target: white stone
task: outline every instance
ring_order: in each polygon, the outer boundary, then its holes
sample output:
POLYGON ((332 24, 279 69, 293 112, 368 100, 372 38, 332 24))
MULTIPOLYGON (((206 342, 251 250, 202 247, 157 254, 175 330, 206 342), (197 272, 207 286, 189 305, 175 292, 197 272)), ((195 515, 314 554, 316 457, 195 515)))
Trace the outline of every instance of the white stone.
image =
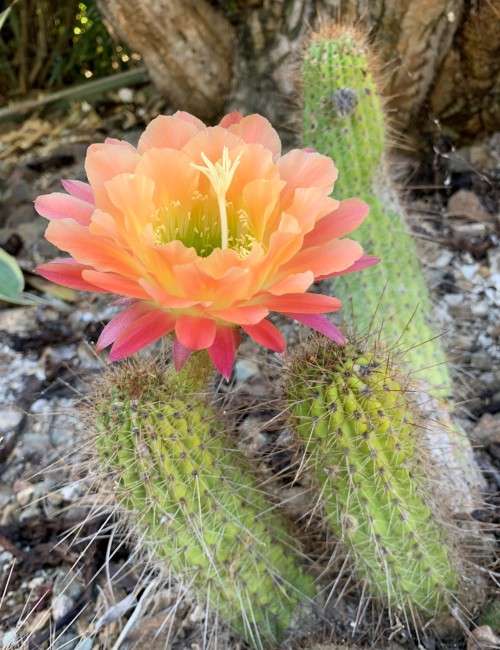
POLYGON ((9 432, 16 428, 20 423, 23 417, 23 413, 17 409, 9 407, 0 410, 0 434, 9 432))
POLYGON ((122 103, 132 103, 134 99, 134 93, 132 89, 127 87, 123 87, 125 88, 120 88, 117 93, 119 98, 122 103))

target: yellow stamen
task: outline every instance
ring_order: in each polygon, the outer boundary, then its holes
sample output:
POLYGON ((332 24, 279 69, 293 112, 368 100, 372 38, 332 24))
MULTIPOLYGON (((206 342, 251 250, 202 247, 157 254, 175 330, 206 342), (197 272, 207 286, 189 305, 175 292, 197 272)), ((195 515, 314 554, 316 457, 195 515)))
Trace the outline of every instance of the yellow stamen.
POLYGON ((221 249, 224 250, 228 248, 228 225, 226 203, 225 197, 236 170, 240 162, 242 151, 232 164, 228 152, 228 147, 223 147, 222 162, 212 163, 202 151, 201 156, 206 166, 197 165, 191 162, 191 166, 197 169, 207 177, 211 184, 215 192, 217 197, 220 215, 221 231, 221 249))

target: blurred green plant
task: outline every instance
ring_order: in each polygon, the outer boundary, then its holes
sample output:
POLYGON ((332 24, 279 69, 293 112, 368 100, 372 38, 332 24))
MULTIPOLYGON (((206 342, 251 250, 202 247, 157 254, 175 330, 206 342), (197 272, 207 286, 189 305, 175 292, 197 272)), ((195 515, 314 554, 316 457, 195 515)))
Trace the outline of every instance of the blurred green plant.
POLYGON ((3 301, 19 305, 33 305, 40 304, 44 301, 31 294, 27 294, 23 292, 25 284, 23 274, 16 260, 6 252, 0 248, 0 301, 3 301))
POLYGON ((140 58, 139 54, 131 53, 111 36, 103 22, 94 0, 68 0, 62 4, 59 0, 15 0, 0 16, 3 23, 0 27, 0 96, 5 101, 19 99, 32 91, 54 90, 83 82, 89 78, 103 77, 117 71, 129 69, 135 65, 140 58))

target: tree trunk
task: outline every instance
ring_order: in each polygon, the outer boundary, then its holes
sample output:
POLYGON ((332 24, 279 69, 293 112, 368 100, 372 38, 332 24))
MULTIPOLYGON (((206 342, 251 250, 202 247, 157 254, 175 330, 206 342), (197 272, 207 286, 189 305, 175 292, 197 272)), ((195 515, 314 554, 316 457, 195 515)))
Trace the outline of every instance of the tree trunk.
POLYGON ((431 113, 438 118, 444 128, 452 133, 459 133, 466 137, 473 138, 482 133, 498 130, 500 123, 500 4, 495 5, 493 0, 483 0, 477 3, 468 2, 465 17, 458 30, 452 47, 449 51, 436 77, 430 99, 431 113))
POLYGON ((248 10, 240 25, 235 73, 228 107, 264 113, 281 129, 289 130, 291 136, 294 129, 293 107, 296 89, 294 77, 295 61, 310 28, 314 28, 321 20, 333 20, 364 25, 376 49, 386 64, 380 75, 384 78, 390 119, 398 132, 414 137, 414 142, 422 142, 422 132, 432 134, 436 129, 435 119, 440 121, 439 129, 459 141, 498 129, 500 121, 500 10, 492 0, 352 0, 264 0, 248 10))
POLYGON ((134 49, 140 52, 153 80, 177 108, 188 110, 205 119, 215 119, 225 108, 265 114, 284 134, 285 146, 293 142, 297 60, 308 32, 322 20, 333 20, 364 25, 386 65, 382 71, 390 114, 396 130, 422 141, 422 133, 434 131, 439 119, 440 129, 457 140, 496 130, 500 118, 500 11, 492 0, 235 0, 225 3, 219 0, 139 0, 133 4, 128 0, 100 0, 102 11, 122 38, 134 49), (224 15, 223 6, 232 11, 232 24, 224 15))
POLYGON ((99 5, 104 16, 122 39, 134 50, 141 54, 152 80, 176 108, 189 111, 204 119, 212 119, 222 112, 230 84, 234 47, 234 29, 222 13, 217 11, 205 0, 185 0, 181 1, 163 0, 100 0, 99 5))

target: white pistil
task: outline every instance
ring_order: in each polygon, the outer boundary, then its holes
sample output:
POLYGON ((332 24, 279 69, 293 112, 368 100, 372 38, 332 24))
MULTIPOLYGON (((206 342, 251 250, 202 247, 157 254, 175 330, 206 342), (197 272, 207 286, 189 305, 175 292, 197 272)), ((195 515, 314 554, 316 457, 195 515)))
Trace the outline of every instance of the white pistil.
POLYGON ((190 165, 200 171, 207 177, 215 191, 217 197, 220 215, 221 231, 221 249, 224 250, 228 248, 228 225, 226 203, 225 197, 236 170, 240 162, 242 151, 232 164, 228 152, 228 147, 223 147, 222 162, 212 163, 202 151, 201 156, 206 166, 197 165, 193 163, 190 165))

